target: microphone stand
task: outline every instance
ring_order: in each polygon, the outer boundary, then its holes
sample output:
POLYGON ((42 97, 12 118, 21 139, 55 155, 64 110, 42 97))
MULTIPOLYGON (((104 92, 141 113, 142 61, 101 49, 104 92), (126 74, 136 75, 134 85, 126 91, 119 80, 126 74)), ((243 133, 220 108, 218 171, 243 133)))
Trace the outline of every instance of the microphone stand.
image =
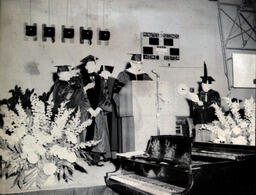
POLYGON ((151 72, 156 76, 156 97, 157 111, 156 115, 157 129, 157 135, 160 135, 160 128, 159 124, 160 120, 160 111, 159 96, 159 81, 160 77, 159 74, 158 74, 152 70, 151 72))

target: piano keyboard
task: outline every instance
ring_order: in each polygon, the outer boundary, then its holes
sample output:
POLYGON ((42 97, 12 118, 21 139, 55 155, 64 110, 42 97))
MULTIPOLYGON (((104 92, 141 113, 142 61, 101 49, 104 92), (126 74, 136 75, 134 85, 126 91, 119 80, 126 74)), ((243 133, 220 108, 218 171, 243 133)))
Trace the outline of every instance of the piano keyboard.
POLYGON ((148 194, 153 195, 168 195, 181 192, 185 190, 185 188, 180 187, 172 185, 156 180, 150 178, 144 177, 134 174, 121 174, 119 175, 112 175, 110 178, 110 179, 128 186, 138 191, 141 191, 148 194))

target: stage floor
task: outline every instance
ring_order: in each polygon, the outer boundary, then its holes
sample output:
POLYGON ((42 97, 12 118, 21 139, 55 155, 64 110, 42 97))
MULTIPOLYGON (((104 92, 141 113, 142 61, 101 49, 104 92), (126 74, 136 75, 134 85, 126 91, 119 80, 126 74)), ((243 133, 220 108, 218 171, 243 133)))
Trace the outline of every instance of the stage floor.
POLYGON ((119 195, 118 193, 114 192, 109 188, 106 186, 94 186, 96 187, 78 188, 59 189, 55 190, 43 190, 31 192, 16 193, 8 194, 9 195, 119 195))
POLYGON ((85 163, 84 167, 87 171, 87 174, 75 171, 73 176, 73 180, 67 183, 63 181, 57 182, 58 181, 52 182, 46 182, 44 187, 41 190, 36 187, 32 187, 31 189, 24 189, 20 190, 17 185, 12 188, 11 187, 14 181, 14 177, 7 180, 3 179, 0 179, 0 195, 11 194, 15 194, 34 195, 44 195, 48 194, 53 195, 80 195, 80 194, 84 195, 91 194, 95 195, 100 194, 110 194, 108 195, 117 194, 112 192, 112 190, 106 187, 104 177, 108 171, 109 172, 116 170, 114 166, 111 162, 105 162, 103 167, 89 166, 85 163))

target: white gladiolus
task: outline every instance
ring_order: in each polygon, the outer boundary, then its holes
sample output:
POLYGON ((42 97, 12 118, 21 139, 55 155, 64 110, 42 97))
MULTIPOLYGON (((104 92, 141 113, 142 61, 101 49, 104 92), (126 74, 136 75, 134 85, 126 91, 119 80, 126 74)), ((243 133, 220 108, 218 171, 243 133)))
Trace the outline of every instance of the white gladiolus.
POLYGON ((4 126, 0 130, 0 136, 2 143, 4 149, 0 148, 0 154, 4 160, 14 168, 17 173, 21 173, 22 175, 17 174, 15 179, 19 179, 20 176, 26 178, 25 180, 24 186, 29 185, 32 183, 37 183, 37 179, 40 174, 44 173, 38 186, 39 187, 45 183, 51 184, 57 182, 55 172, 64 164, 73 169, 71 164, 81 159, 77 158, 76 154, 81 148, 92 147, 98 144, 102 140, 79 143, 77 137, 80 132, 86 129, 86 127, 92 123, 91 118, 82 123, 80 122, 81 114, 79 109, 74 117, 71 117, 74 112, 74 109, 68 109, 63 102, 53 122, 51 119, 52 111, 54 103, 49 101, 45 111, 45 104, 34 94, 30 95, 31 104, 31 109, 24 110, 22 107, 20 101, 16 106, 17 114, 11 110, 9 110, 7 106, 1 106, 0 110, 3 115, 4 126), (6 134, 5 131, 9 131, 11 135, 6 134), (27 171, 22 172, 22 168, 27 171), (30 183, 26 183, 27 180, 30 183))
POLYGON ((56 125, 57 126, 54 126, 51 132, 52 136, 56 138, 61 138, 62 134, 62 129, 60 128, 56 125))
POLYGON ((67 141, 75 144, 78 142, 76 135, 74 133, 67 131, 67 133, 66 131, 67 141))
POLYGON ((47 175, 52 175, 56 172, 57 168, 55 164, 53 163, 46 163, 43 168, 44 173, 47 175))

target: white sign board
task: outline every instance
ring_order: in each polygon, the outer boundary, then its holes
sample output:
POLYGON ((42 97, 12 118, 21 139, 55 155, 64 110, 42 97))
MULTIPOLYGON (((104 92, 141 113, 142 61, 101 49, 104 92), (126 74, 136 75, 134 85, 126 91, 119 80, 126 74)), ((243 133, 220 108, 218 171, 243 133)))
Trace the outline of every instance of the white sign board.
POLYGON ((248 54, 234 53, 232 54, 233 62, 233 85, 234 87, 247 88, 255 88, 255 84, 253 82, 254 79, 256 79, 256 54, 248 54))

